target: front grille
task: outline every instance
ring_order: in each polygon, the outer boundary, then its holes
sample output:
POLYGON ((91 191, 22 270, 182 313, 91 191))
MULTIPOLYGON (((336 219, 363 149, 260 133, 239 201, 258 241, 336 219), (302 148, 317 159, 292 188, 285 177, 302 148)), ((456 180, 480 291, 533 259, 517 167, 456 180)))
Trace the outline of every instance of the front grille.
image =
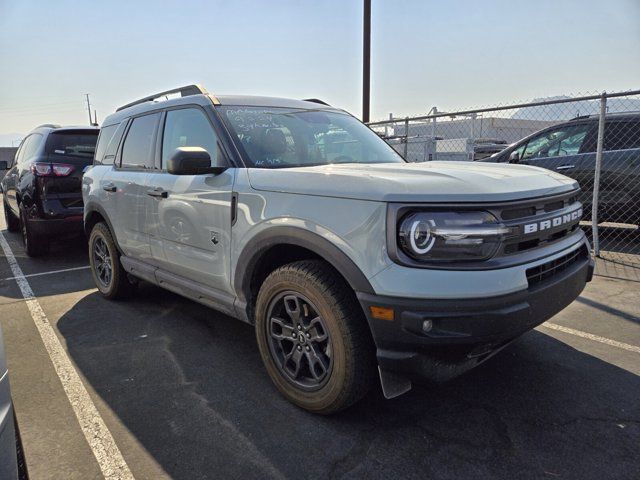
POLYGON ((517 205, 509 205, 491 209, 492 213, 502 220, 502 223, 515 230, 504 241, 498 256, 507 256, 524 252, 549 245, 575 232, 579 227, 579 218, 543 225, 539 222, 561 218, 581 207, 575 192, 565 194, 549 198, 542 198, 521 202, 517 205), (526 231, 524 227, 532 224, 540 226, 533 231, 526 231))
POLYGON ((505 245, 503 250, 506 255, 525 251, 544 246, 550 243, 557 241, 574 232, 580 227, 576 224, 556 232, 550 231, 549 233, 530 240, 521 240, 519 239, 508 241, 505 245))
POLYGON ((548 262, 526 270, 526 276, 530 287, 534 286, 548 279, 569 268, 578 261, 585 260, 588 256, 587 248, 585 245, 574 251, 548 262))

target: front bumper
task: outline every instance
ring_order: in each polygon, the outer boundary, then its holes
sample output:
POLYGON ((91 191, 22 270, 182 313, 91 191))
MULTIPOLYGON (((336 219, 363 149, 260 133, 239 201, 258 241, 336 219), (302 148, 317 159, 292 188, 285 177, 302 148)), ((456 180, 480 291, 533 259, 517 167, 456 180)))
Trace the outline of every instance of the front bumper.
POLYGON ((593 275, 594 263, 587 248, 583 243, 576 259, 569 266, 526 289, 495 297, 466 299, 411 299, 358 293, 358 297, 370 325, 377 349, 377 359, 381 372, 390 372, 410 378, 426 378, 438 381, 446 380, 461 374, 483 362, 519 336, 547 320, 570 304, 581 292, 593 275), (393 320, 381 320, 373 317, 371 307, 393 308, 393 320), (427 332, 422 328, 425 321, 431 321, 431 327, 427 332))

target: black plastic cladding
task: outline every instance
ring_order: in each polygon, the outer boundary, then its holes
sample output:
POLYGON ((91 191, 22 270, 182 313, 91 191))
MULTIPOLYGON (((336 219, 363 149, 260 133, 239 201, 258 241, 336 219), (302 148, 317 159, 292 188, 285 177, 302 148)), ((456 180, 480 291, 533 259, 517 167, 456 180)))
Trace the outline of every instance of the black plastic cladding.
POLYGON ((398 228, 405 215, 410 212, 423 211, 486 211, 495 216, 500 222, 508 227, 521 227, 525 224, 542 221, 581 208, 581 204, 577 201, 578 189, 563 194, 516 201, 491 203, 439 204, 389 204, 387 210, 387 249, 390 257, 394 262, 404 266, 429 269, 468 270, 483 270, 508 267, 525 263, 537 259, 530 256, 538 249, 562 240, 577 231, 579 220, 524 236, 520 234, 506 238, 492 258, 487 260, 474 262, 450 262, 432 263, 415 260, 403 252, 398 243, 398 228), (523 254, 529 254, 525 259, 523 254))

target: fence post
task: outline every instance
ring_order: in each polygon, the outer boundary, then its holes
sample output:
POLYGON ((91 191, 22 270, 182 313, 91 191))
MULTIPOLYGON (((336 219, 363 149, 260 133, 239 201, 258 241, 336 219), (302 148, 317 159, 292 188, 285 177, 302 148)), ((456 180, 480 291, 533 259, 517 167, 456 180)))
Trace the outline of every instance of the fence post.
POLYGON ((592 232, 594 252, 596 256, 600 256, 600 250, 598 224, 598 209, 599 193, 600 179, 602 159, 604 136, 606 109, 606 105, 607 99, 606 92, 603 92, 600 100, 600 109, 598 129, 596 156, 595 164, 594 181, 592 203, 592 232))
POLYGON ((404 159, 407 160, 408 152, 408 148, 409 128, 409 117, 405 117, 405 134, 404 155, 404 159))

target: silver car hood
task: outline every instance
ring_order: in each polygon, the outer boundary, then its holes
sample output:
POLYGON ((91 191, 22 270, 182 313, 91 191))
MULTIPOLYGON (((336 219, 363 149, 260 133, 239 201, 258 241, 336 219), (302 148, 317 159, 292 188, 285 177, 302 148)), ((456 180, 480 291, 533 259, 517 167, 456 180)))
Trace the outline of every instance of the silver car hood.
POLYGON ((567 192, 579 187, 575 180, 549 170, 531 166, 465 162, 439 162, 401 164, 393 163, 361 165, 355 164, 325 165, 321 166, 271 169, 261 169, 253 168, 248 170, 251 186, 256 190, 390 202, 475 202, 506 201, 537 197, 567 192))

